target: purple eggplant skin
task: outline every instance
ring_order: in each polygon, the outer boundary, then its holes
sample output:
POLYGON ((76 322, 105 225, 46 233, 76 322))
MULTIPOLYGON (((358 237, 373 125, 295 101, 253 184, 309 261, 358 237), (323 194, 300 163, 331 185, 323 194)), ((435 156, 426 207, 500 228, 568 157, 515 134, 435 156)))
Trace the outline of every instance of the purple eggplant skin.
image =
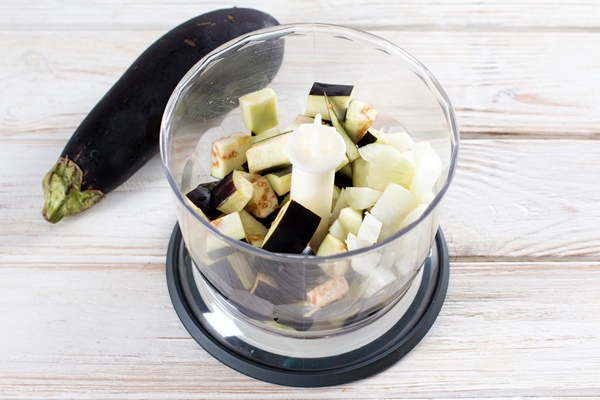
POLYGON ((310 90, 309 95, 323 96, 324 94, 328 96, 351 96, 353 89, 353 85, 332 84, 328 84, 324 83, 314 82, 314 83, 310 90))
POLYGON ((344 188, 353 186, 352 182, 352 178, 338 171, 338 172, 335 173, 334 178, 334 184, 340 188, 344 188))
POLYGON ((258 10, 234 7, 206 13, 183 23, 165 34, 141 54, 83 120, 66 145, 58 161, 43 180, 45 202, 42 214, 48 222, 56 223, 65 216, 76 214, 94 205, 129 178, 149 160, 158 153, 160 126, 163 113, 171 94, 181 79, 200 59, 219 46, 235 38, 256 30, 277 25, 277 21, 272 16, 258 10))
POLYGON ((270 229, 274 229, 271 235, 265 239, 262 249, 272 252, 299 254, 305 249, 319 225, 321 218, 317 215, 294 200, 290 200, 286 209, 281 211, 283 214, 277 217, 270 229))
POLYGON ((211 199, 212 195, 212 190, 217 184, 217 182, 208 182, 199 185, 194 189, 187 193, 186 196, 194 205, 200 209, 207 218, 211 221, 218 218, 222 214, 213 204, 211 199))
POLYGON ((376 142, 378 140, 376 136, 370 132, 368 130, 363 137, 358 141, 357 146, 359 148, 376 142))
POLYGON ((230 196, 234 194, 237 188, 233 179, 233 175, 234 171, 231 171, 212 188, 211 193, 211 200, 212 206, 216 209, 225 203, 230 196))

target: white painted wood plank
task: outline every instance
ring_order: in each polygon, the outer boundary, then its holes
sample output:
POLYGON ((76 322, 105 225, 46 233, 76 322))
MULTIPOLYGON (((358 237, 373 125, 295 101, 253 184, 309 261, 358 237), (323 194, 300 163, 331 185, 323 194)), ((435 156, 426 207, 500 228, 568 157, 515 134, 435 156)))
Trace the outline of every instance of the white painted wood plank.
POLYGON ((382 373, 355 383, 325 389, 296 389, 271 385, 248 378, 222 365, 211 357, 190 338, 170 305, 162 264, 96 265, 71 264, 59 266, 22 263, 0 266, 3 275, 12 278, 0 280, 0 317, 4 323, 0 335, 0 393, 11 398, 149 398, 153 399, 198 398, 276 399, 281 398, 503 398, 526 397, 580 398, 596 396, 600 391, 600 312, 597 306, 600 302, 600 263, 453 263, 447 299, 435 324, 423 341, 407 356, 382 373))
POLYGON ((600 188, 598 178, 600 174, 600 142, 596 141, 541 140, 511 141, 478 140, 474 141, 463 141, 459 156, 459 164, 454 181, 448 193, 441 220, 444 231, 447 235, 452 255, 460 258, 532 260, 541 259, 564 260, 600 260, 600 254, 600 188))
POLYGON ((71 32, 44 32, 28 33, 26 39, 20 32, 0 32, 0 51, 4 54, 0 66, 0 134, 4 138, 59 138, 65 141, 92 108, 142 52, 162 34, 156 31, 146 32, 89 32, 85 33, 71 32))
POLYGON ((546 138, 574 137, 600 138, 600 94, 595 88, 600 86, 600 53, 594 50, 600 47, 600 33, 535 32, 485 33, 478 32, 458 33, 435 32, 428 35, 408 35, 403 32, 376 32, 417 57, 434 74, 446 91, 455 109, 462 137, 488 137, 492 136, 546 138))
POLYGON ((53 142, 31 142, 27 143, 5 142, 0 145, 0 218, 3 228, 0 234, 0 261, 14 262, 33 261, 44 261, 51 265, 58 265, 78 260, 91 264, 112 262, 118 264, 131 257, 140 263, 164 263, 169 238, 176 222, 175 211, 159 157, 153 159, 127 182, 109 195, 99 204, 76 218, 68 218, 57 224, 51 224, 42 219, 43 194, 41 183, 43 177, 56 161, 64 145, 53 142))
POLYGON ((432 30, 549 30, 562 29, 567 30, 598 29, 599 23, 600 4, 592 0, 571 2, 566 0, 549 2, 544 0, 482 1, 472 0, 457 2, 450 0, 363 1, 349 0, 332 0, 325 3, 313 0, 295 1, 280 1, 252 0, 241 3, 230 0, 225 0, 217 3, 204 0, 169 2, 154 0, 121 2, 117 0, 76 2, 46 2, 42 0, 29 0, 25 3, 18 0, 5 0, 0 5, 0 29, 29 30, 49 29, 64 30, 76 30, 98 29, 103 30, 126 29, 168 29, 192 17, 212 10, 234 6, 256 8, 271 14, 282 23, 307 22, 313 21, 347 25, 364 29, 382 28, 432 30))
MULTIPOLYGON (((443 207, 441 222, 453 259, 498 260, 600 260, 600 186, 597 182, 600 172, 600 141, 472 140, 462 142, 458 170, 443 207)), ((100 204, 81 214, 52 225, 43 220, 40 213, 43 202, 41 180, 62 150, 62 142, 23 142, 12 140, 0 142, 0 219, 3 228, 0 234, 0 263, 37 262, 44 261, 51 265, 73 262, 85 264, 106 263, 164 263, 168 241, 176 219, 170 192, 159 158, 155 158, 124 185, 109 195, 100 204)))
MULTIPOLYGON (((600 132, 600 75, 600 33, 530 32, 526 33, 508 32, 501 33, 427 32, 381 31, 377 33, 404 48, 424 63, 438 79, 447 92, 456 110, 459 126, 464 137, 489 137, 493 135, 541 138, 600 138, 600 132)), ((143 50, 161 35, 158 31, 126 32, 30 32, 26 41, 19 32, 0 32, 0 51, 4 56, 0 71, 0 133, 3 138, 52 139, 66 140, 85 116, 143 50)))

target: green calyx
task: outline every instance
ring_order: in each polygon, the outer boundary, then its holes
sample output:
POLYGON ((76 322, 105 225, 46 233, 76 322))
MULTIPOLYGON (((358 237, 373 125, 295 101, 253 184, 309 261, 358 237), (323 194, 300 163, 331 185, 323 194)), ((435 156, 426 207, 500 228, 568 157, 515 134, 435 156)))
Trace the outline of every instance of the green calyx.
POLYGON ((63 217, 79 213, 94 205, 104 198, 105 194, 98 190, 87 190, 81 191, 81 186, 83 173, 77 164, 67 158, 61 157, 55 165, 46 175, 43 180, 44 202, 44 206, 42 212, 44 219, 52 223, 60 221, 63 217))

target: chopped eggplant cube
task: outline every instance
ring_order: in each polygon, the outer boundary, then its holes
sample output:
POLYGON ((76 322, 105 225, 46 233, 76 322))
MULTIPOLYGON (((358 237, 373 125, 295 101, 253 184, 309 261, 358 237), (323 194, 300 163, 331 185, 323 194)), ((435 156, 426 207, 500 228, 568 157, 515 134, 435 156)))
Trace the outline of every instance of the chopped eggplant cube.
POLYGON ((205 218, 209 220, 213 220, 217 218, 222 214, 213 204, 211 200, 211 192, 215 186, 216 186, 217 182, 209 182, 198 185, 197 187, 186 194, 186 198, 194 205, 205 218))
POLYGON ((288 304, 296 303, 305 299, 305 294, 302 293, 303 285, 301 284, 295 288, 289 286, 291 285, 280 286, 278 282, 270 276, 264 274, 259 272, 257 275, 254 285, 250 292, 255 295, 275 305, 288 304))
POLYGON ((290 192, 291 187, 292 167, 291 165, 286 167, 279 170, 274 171, 264 176, 268 179, 268 180, 276 194, 279 196, 283 196, 289 192, 290 192))
POLYGON ((265 173, 285 167, 291 164, 285 149, 286 147, 287 140, 291 132, 287 132, 255 143, 247 150, 246 155, 248 163, 248 168, 250 173, 259 174, 265 173))
POLYGON ((245 233, 241 219, 238 212, 234 212, 223 216, 210 222, 211 225, 221 233, 234 239, 240 240, 245 239, 245 233))
POLYGON ((306 291, 318 285, 317 279, 323 275, 322 269, 318 267, 312 267, 309 265, 304 265, 297 263, 283 263, 275 261, 263 259, 256 263, 253 267, 257 274, 261 274, 277 283, 278 288, 283 291, 288 293, 290 297, 290 303, 294 303, 305 299, 306 291))
POLYGON ((262 249, 273 252, 300 254, 306 247, 317 229, 321 219, 318 215, 314 213, 294 200, 289 200, 281 209, 272 224, 265 238, 262 249))
MULTIPOLYGON (((224 235, 225 235, 237 240, 245 240, 246 236, 240 216, 238 212, 234 212, 223 216, 210 222, 213 227, 224 235)), ((229 244, 219 238, 215 235, 208 235, 206 238, 206 254, 213 260, 229 255, 233 250, 229 244)))
POLYGON ((336 172, 334 176, 334 184, 337 186, 341 188, 352 186, 352 178, 349 177, 345 174, 341 172, 336 172))
POLYGON ((235 170, 233 170, 220 181, 212 190, 212 203, 218 210, 226 214, 237 212, 243 209, 252 197, 254 191, 254 187, 251 182, 250 182, 242 176, 242 172, 235 170))
POLYGON ((255 275, 255 273, 252 268, 248 255, 240 252, 235 252, 226 258, 229 262, 230 268, 235 275, 234 281, 238 279, 244 289, 248 290, 252 287, 255 275))
POLYGON ((253 185, 254 189, 251 199, 249 200, 244 209, 257 218, 264 218, 271 214, 276 209, 279 207, 278 199, 267 178, 257 174, 253 174, 242 172, 239 173, 253 185))
POLYGON ((349 291, 349 286, 345 278, 342 275, 341 277, 337 277, 315 288, 307 293, 308 300, 312 306, 320 308, 324 307, 330 304, 334 301, 338 300, 345 296, 349 291))
POLYGON ((277 97, 272 88, 265 88, 258 91, 250 93, 240 97, 239 101, 242 115, 242 119, 245 126, 252 134, 257 135, 277 126, 278 125, 277 104, 277 97))
POLYGON ((346 110, 350 102, 353 89, 353 86, 349 85, 328 84, 315 82, 310 91, 308 97, 306 109, 306 114, 313 117, 320 113, 325 120, 329 113, 327 105, 325 101, 325 95, 329 98, 335 112, 342 121, 345 119, 346 110))
POLYGON ((268 230, 265 226, 245 210, 241 210, 239 213, 246 236, 246 241, 250 244, 256 247, 261 247, 268 230))
POLYGON ((254 283, 255 277, 247 261, 243 255, 238 252, 235 252, 223 258, 219 259, 212 264, 202 269, 205 276, 210 279, 213 286, 220 288, 222 293, 225 292, 228 298, 233 289, 240 290, 247 290, 251 288, 254 283))
POLYGON ((373 123, 377 114, 375 109, 369 104, 355 99, 350 101, 346 114, 346 118, 344 127, 348 135, 354 143, 359 143, 373 123))
POLYGON ((280 285, 284 283, 290 286, 304 285, 304 277, 305 269, 304 265, 296 263, 284 263, 276 260, 260 259, 255 264, 253 267, 257 272, 270 277, 279 283, 280 285))
POLYGON ((239 132, 226 137, 215 140, 212 145, 211 158, 212 163, 211 168, 211 175, 217 179, 221 179, 234 169, 241 170, 243 169, 242 165, 246 162, 246 151, 251 147, 251 136, 243 133, 239 132))
POLYGON ((330 84, 315 82, 311 88, 309 95, 326 95, 330 97, 336 96, 340 96, 347 97, 351 96, 354 86, 352 85, 330 84))

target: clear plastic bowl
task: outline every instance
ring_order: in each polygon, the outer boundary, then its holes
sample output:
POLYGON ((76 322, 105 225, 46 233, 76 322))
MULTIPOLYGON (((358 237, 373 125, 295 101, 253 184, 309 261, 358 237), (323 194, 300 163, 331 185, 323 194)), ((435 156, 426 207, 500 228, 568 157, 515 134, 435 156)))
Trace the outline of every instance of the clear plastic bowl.
POLYGON ((440 203, 448 188, 456 166, 459 134, 451 105, 441 86, 422 64, 394 44, 373 35, 345 27, 320 24, 295 24, 268 28, 236 39, 215 50, 194 66, 180 82, 169 101, 162 121, 160 150, 167 177, 173 192, 179 225, 186 245, 202 279, 210 288, 208 296, 233 319, 266 334, 292 338, 314 339, 347 334, 369 324, 383 315, 403 297, 430 252, 439 224, 440 203), (238 100, 240 96, 267 86, 277 93, 281 131, 305 109, 308 92, 314 82, 354 85, 353 97, 371 103, 378 111, 374 127, 388 132, 405 131, 416 141, 428 141, 443 161, 443 170, 434 187, 435 198, 419 219, 385 240, 371 247, 327 257, 271 253, 222 235, 200 216, 184 195, 198 184, 214 180, 210 175, 212 141, 235 132, 247 132, 243 125, 238 100), (351 291, 343 298, 317 310, 305 303, 306 293, 335 274, 343 272, 351 291), (258 272, 268 275, 275 284, 274 289, 252 294, 258 272))

